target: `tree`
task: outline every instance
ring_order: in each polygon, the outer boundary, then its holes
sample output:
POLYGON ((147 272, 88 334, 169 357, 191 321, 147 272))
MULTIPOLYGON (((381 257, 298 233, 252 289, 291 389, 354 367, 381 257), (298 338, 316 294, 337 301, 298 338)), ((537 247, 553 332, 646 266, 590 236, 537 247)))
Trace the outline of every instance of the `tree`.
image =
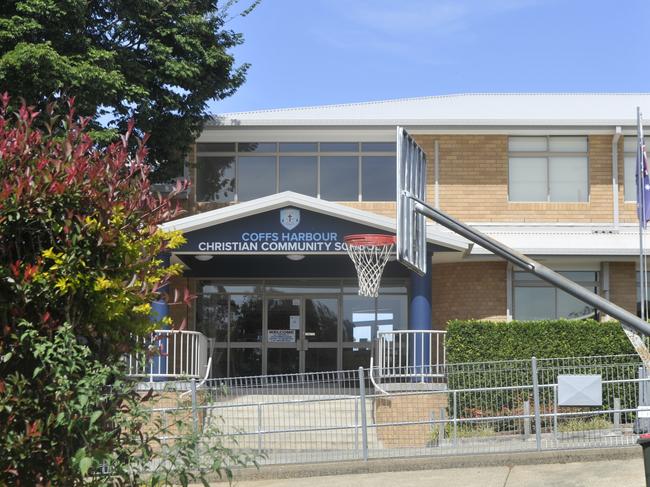
MULTIPOLYGON (((230 50, 242 42, 241 35, 225 28, 230 12, 238 0, 227 0, 222 8, 213 0, 90 0, 20 0, 4 2, 0 15, 0 92, 8 91, 44 108, 46 103, 70 96, 76 96, 76 109, 81 116, 95 116, 92 125, 95 141, 109 141, 127 129, 128 120, 134 119, 139 129, 150 134, 150 159, 157 169, 153 174, 159 181, 182 175, 182 164, 190 145, 200 131, 208 115, 206 111, 208 100, 229 97, 243 83, 248 65, 236 66, 230 50)), ((254 0, 240 15, 247 15, 261 0, 254 0)))
MULTIPOLYGON (((158 427, 125 375, 121 355, 136 348, 133 337, 146 335, 159 324, 150 321, 151 301, 161 297, 161 287, 180 270, 177 266, 163 267, 160 255, 183 242, 181 233, 162 231, 157 224, 175 217, 180 210, 167 198, 151 193, 145 141, 133 139, 132 123, 119 141, 101 149, 87 133, 88 119, 78 118, 71 106, 65 117, 57 117, 52 106, 42 115, 23 104, 15 114, 9 111, 10 99, 6 94, 0 97, 0 452, 0 485, 114 485, 113 478, 102 477, 97 469, 104 464, 127 485, 141 485, 145 476, 149 485, 167 485, 177 477, 183 484, 209 470, 228 473, 227 465, 247 461, 221 444, 219 439, 191 432, 170 445, 160 445, 157 433, 167 430, 158 427), (133 153, 129 148, 131 142, 139 148, 133 153), (152 464, 160 467, 151 473, 152 464)), ((176 435, 188 422, 181 418, 172 426, 176 435)), ((178 183, 176 192, 185 188, 178 183)))
MULTIPOLYGON (((162 232, 157 225, 176 216, 181 210, 169 200, 150 192, 149 167, 146 162, 147 150, 142 141, 137 141, 138 149, 131 157, 132 124, 120 141, 100 150, 86 132, 89 119, 78 119, 72 108, 61 121, 53 116, 52 108, 43 116, 23 105, 15 116, 7 112, 11 101, 6 95, 0 101, 0 321, 11 332, 22 321, 40 325, 43 330, 53 330, 64 323, 70 324, 77 336, 82 337, 99 357, 106 358, 119 354, 128 347, 131 334, 142 334, 151 329, 150 302, 158 297, 160 288, 167 279, 179 271, 178 267, 164 268, 160 255, 183 242, 182 234, 162 232), (35 128, 39 120, 47 129, 42 131, 35 128)), ((177 191, 184 189, 179 183, 177 191)))

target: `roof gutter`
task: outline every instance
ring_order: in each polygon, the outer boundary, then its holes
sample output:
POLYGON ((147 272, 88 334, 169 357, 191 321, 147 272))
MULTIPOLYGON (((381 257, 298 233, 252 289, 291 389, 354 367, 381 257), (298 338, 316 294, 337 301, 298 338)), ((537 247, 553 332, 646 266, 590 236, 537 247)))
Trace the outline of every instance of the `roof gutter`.
POLYGON ((619 186, 618 181, 618 143, 622 133, 621 126, 616 126, 612 141, 612 183, 613 205, 613 224, 615 229, 618 229, 619 225, 619 199, 618 190, 619 186))

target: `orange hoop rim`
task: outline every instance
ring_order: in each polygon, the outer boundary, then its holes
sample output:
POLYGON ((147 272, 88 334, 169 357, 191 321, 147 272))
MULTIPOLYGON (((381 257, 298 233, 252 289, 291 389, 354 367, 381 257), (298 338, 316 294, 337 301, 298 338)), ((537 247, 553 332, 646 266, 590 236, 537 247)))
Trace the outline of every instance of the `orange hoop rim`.
POLYGON ((394 245, 396 242, 396 238, 394 235, 380 234, 354 234, 345 236, 344 237, 344 242, 350 246, 362 246, 366 247, 371 246, 383 246, 394 245))

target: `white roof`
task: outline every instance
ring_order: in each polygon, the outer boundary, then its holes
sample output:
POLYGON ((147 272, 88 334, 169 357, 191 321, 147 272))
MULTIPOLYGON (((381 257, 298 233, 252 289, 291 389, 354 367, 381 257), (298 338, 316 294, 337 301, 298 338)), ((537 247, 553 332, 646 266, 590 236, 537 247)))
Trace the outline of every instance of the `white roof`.
MULTIPOLYGON (((369 226, 392 233, 396 233, 396 220, 391 218, 293 192, 287 191, 250 201, 196 214, 162 224, 161 229, 168 231, 179 230, 184 233, 224 223, 271 210, 291 206, 312 211, 369 226)), ((427 242, 442 246, 458 251, 465 252, 471 248, 471 244, 463 238, 443 231, 430 225, 427 231, 427 242)))
MULTIPOLYGON (((472 226, 478 230, 514 249, 524 254, 531 255, 566 256, 634 256, 639 254, 639 241, 638 226, 632 225, 621 225, 616 229, 610 225, 587 225, 565 224, 552 225, 518 224, 499 225, 495 224, 477 224, 472 226)), ((492 255, 488 251, 476 245, 471 250, 471 256, 492 255)))
POLYGON ((636 106, 650 114, 650 93, 468 93, 370 102, 226 113, 214 118, 211 126, 271 126, 294 125, 306 126, 331 125, 477 125, 481 126, 490 125, 608 126, 636 126, 636 106))

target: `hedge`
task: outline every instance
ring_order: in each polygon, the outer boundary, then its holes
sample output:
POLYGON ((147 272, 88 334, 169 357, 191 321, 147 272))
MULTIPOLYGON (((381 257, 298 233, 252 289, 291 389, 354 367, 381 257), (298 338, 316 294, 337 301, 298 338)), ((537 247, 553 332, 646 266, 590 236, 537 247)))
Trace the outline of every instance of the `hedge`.
MULTIPOLYGON (((448 388, 456 391, 457 411, 461 416, 495 416, 514 413, 521 414, 523 410, 523 401, 532 401, 531 357, 535 355, 539 359, 550 358, 595 357, 591 359, 540 361, 538 376, 540 384, 555 383, 557 375, 562 373, 603 374, 604 379, 616 380, 636 378, 640 361, 635 356, 635 352, 618 322, 598 322, 594 320, 564 320, 495 322, 474 320, 470 321, 456 321, 449 322, 446 340, 448 388), (472 391, 477 388, 504 388, 490 392, 472 391), (521 389, 508 389, 507 386, 527 386, 521 389), (619 357, 598 358, 598 356, 627 355, 619 357)), ((605 409, 612 407, 616 384, 603 386, 603 405, 605 409)), ((636 407, 637 385, 629 385, 635 392, 621 396, 622 407, 636 407)), ((544 387, 540 392, 542 410, 553 404, 552 389, 544 387)), ((516 422, 504 421, 496 429, 505 430, 513 427, 516 422)))
POLYGON ((457 320, 449 322, 446 339, 446 355, 448 363, 460 363, 523 359, 529 359, 533 356, 540 358, 569 357, 578 357, 606 355, 635 354, 634 350, 618 322, 611 321, 603 322, 589 320, 555 320, 498 322, 474 320, 465 321, 457 320))

